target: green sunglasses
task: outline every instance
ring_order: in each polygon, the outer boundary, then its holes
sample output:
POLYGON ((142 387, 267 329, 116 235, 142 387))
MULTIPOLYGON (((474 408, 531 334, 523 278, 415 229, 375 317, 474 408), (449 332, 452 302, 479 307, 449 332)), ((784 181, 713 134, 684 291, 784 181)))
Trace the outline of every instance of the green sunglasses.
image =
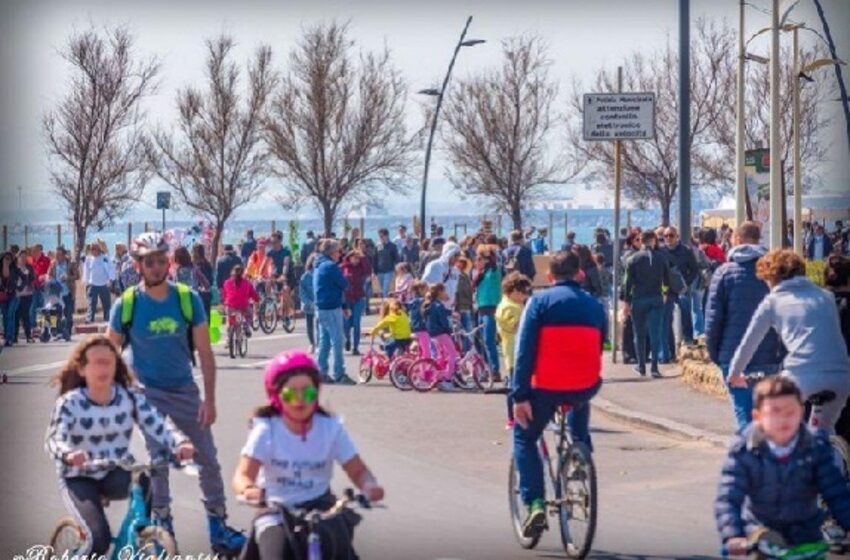
POLYGON ((318 399, 318 389, 315 385, 310 385, 301 390, 290 387, 285 387, 280 391, 279 395, 282 401, 290 405, 294 404, 297 400, 301 400, 305 404, 309 405, 315 403, 318 399))

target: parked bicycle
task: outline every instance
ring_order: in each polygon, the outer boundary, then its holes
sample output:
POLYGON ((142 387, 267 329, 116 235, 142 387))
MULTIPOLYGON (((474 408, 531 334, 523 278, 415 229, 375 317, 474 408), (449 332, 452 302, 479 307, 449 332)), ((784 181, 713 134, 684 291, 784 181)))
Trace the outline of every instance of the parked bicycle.
MULTIPOLYGON (((587 446, 572 439, 566 419, 570 406, 564 405, 547 430, 553 433, 554 455, 551 454, 545 431, 538 441, 538 448, 543 462, 547 497, 546 508, 549 515, 558 518, 562 544, 569 558, 585 558, 589 553, 594 539, 597 521, 597 484, 596 471, 592 456, 587 446)), ((509 505, 516 539, 523 548, 532 549, 537 545, 541 536, 524 537, 522 526, 528 512, 520 493, 518 469, 512 459, 509 470, 509 505)))
MULTIPOLYGON (((120 461, 101 459, 87 462, 83 468, 88 471, 94 471, 121 468, 130 472, 132 476, 132 481, 127 512, 119 530, 112 540, 112 550, 110 558, 114 560, 131 556, 135 559, 153 559, 177 554, 176 544, 173 538, 167 530, 154 524, 149 513, 149 506, 146 502, 146 489, 143 481, 152 470, 168 462, 167 458, 144 464, 132 464, 120 461)), ((70 517, 64 517, 58 523, 51 536, 50 546, 55 557, 76 557, 82 553, 87 537, 85 531, 76 520, 70 517)))
MULTIPOLYGON (((464 390, 471 391, 476 389, 487 390, 493 386, 493 376, 488 364, 478 351, 475 342, 476 335, 484 326, 479 326, 468 332, 463 331, 455 325, 453 335, 455 347, 460 356, 456 362, 455 369, 452 376, 454 383, 464 390), (472 342, 466 352, 462 351, 463 346, 462 341, 465 337, 472 342)), ((436 357, 421 357, 411 364, 408 371, 408 379, 413 388, 420 392, 427 392, 435 388, 440 381, 448 376, 448 359, 437 350, 436 357)))
POLYGON ((413 349, 411 345, 406 351, 398 352, 391 360, 383 350, 377 347, 375 343, 377 337, 373 335, 370 339, 370 346, 368 351, 361 356, 360 365, 358 371, 358 380, 362 383, 368 383, 374 377, 379 380, 388 377, 391 383, 399 390, 406 391, 413 389, 408 380, 408 372, 411 365, 419 358, 418 351, 413 349))

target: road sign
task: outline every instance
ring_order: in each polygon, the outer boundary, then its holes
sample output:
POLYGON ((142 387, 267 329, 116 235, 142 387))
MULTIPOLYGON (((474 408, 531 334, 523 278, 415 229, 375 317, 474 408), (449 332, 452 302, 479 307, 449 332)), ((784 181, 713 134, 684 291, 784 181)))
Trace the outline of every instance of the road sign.
POLYGON ((585 141, 597 141, 650 139, 655 137, 655 94, 651 92, 639 92, 635 93, 589 93, 583 95, 583 137, 585 141))
POLYGON ((170 208, 171 194, 170 192, 157 192, 157 197, 156 208, 164 210, 170 208))

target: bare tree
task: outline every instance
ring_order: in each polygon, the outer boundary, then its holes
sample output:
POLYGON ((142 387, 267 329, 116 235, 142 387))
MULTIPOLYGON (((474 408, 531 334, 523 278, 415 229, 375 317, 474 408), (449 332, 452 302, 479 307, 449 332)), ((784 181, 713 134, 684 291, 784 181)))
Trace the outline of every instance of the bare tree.
POLYGON ((217 257, 221 236, 226 223, 235 210, 249 202, 256 202, 268 177, 268 158, 262 146, 261 127, 263 111, 277 79, 270 65, 272 53, 269 46, 259 46, 247 68, 249 92, 244 102, 239 92, 241 74, 236 63, 230 60, 235 43, 231 37, 223 35, 207 42, 206 91, 188 87, 177 94, 179 117, 174 136, 164 130, 157 130, 147 152, 159 177, 175 190, 185 205, 210 220, 214 228, 212 259, 217 257))
POLYGON ((54 189, 67 208, 74 226, 74 250, 77 257, 82 255, 88 229, 93 226, 99 229, 126 213, 140 197, 151 174, 144 153, 143 121, 144 114, 140 107, 141 100, 156 89, 155 79, 160 67, 155 57, 145 61, 136 61, 133 36, 124 28, 114 28, 100 34, 93 29, 72 35, 60 55, 73 67, 68 91, 53 110, 45 114, 42 125, 51 161, 51 180, 54 189))
POLYGON ((548 142, 558 118, 552 109, 558 88, 549 75, 550 62, 544 42, 537 35, 506 39, 502 43, 503 60, 500 68, 460 81, 450 98, 445 113, 443 133, 451 167, 447 177, 464 196, 482 196, 492 200, 497 210, 509 212, 515 229, 522 229, 522 208, 547 193, 547 185, 566 182, 568 178, 562 160, 549 157, 548 142))
MULTIPOLYGON (((671 204, 678 188, 678 56, 668 40, 666 47, 648 54, 635 52, 623 63, 623 92, 654 92, 656 96, 656 117, 655 138, 650 140, 622 142, 622 164, 623 188, 626 196, 641 205, 656 203, 661 209, 662 223, 669 224, 671 204)), ((710 133, 719 116, 724 98, 734 91, 734 68, 735 36, 726 29, 701 19, 697 23, 692 45, 690 94, 692 102, 689 140, 693 161, 693 187, 723 188, 711 174, 704 173, 698 164, 703 153, 717 149, 710 133)), ((582 137, 581 118, 583 88, 574 82, 570 105, 574 117, 568 123, 568 139, 573 159, 587 165, 587 170, 607 179, 613 187, 614 142, 585 142, 582 137)), ((617 92, 616 68, 599 69, 592 91, 601 92, 617 92)))
POLYGON ((388 192, 405 192, 404 180, 412 163, 411 156, 416 140, 405 136, 404 116, 405 84, 398 70, 392 65, 389 51, 361 54, 356 64, 351 53, 355 43, 348 39, 348 26, 332 23, 308 27, 290 55, 289 70, 273 100, 265 127, 276 174, 287 182, 285 193, 278 198, 284 207, 291 208, 307 203, 313 203, 322 214, 326 235, 331 232, 334 219, 343 208, 373 200, 388 192))

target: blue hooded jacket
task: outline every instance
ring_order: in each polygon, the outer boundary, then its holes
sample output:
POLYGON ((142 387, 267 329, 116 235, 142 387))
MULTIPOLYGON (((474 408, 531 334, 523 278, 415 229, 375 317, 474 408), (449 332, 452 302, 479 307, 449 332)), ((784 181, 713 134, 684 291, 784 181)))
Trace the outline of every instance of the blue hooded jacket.
MULTIPOLYGON (((706 300, 705 320, 706 342, 710 357, 718 365, 725 366, 730 363, 739 343, 744 335, 755 312, 761 302, 770 293, 766 283, 756 277, 756 263, 766 252, 765 248, 755 245, 744 244, 734 247, 729 253, 728 262, 720 266, 715 272, 712 278, 706 300)), ((781 364, 784 356, 784 348, 777 334, 771 331, 761 343, 746 371, 762 371, 775 372, 781 364)))
POLYGON ((344 291, 348 286, 348 282, 345 278, 339 265, 331 259, 324 255, 320 255, 315 259, 313 277, 315 304, 317 309, 322 310, 329 310, 342 308, 344 291))

